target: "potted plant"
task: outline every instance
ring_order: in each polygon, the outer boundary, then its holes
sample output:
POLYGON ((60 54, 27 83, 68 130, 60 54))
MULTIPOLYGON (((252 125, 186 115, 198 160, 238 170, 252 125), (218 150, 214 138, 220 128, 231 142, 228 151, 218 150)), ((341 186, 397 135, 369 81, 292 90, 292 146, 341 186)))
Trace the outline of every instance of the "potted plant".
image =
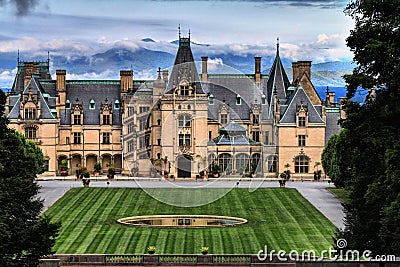
POLYGON ((279 180, 280 188, 285 188, 286 180, 287 175, 285 171, 281 173, 280 176, 281 179, 279 180))
POLYGON ((154 254, 156 250, 156 247, 154 246, 149 246, 147 250, 149 254, 154 254))
POLYGON ((167 171, 163 171, 163 178, 165 178, 165 179, 169 177, 169 172, 167 171))
POLYGON ((63 159, 61 162, 60 171, 60 175, 63 176, 67 176, 68 174, 68 163, 66 159, 63 159))
POLYGON ((203 255, 209 254, 208 253, 208 247, 202 247, 201 252, 203 255))
POLYGON ((251 164, 250 171, 251 177, 254 178, 256 177, 256 173, 258 165, 256 162, 252 162, 251 164))
POLYGON ((95 176, 99 176, 101 172, 102 167, 100 162, 96 162, 94 165, 94 174, 95 176))
POLYGON ((108 168, 108 172, 107 176, 109 179, 113 179, 115 174, 115 169, 112 163, 110 162, 107 164, 108 168))
POLYGON ((90 181, 90 179, 85 177, 83 179, 82 177, 82 182, 84 187, 86 188, 89 187, 90 181))
POLYGON ((218 178, 219 176, 219 174, 221 169, 219 165, 218 165, 215 161, 212 166, 212 173, 214 178, 218 178))
POLYGON ((133 175, 134 176, 138 176, 138 174, 139 168, 137 167, 133 167, 131 170, 131 172, 133 175))
POLYGON ((150 169, 150 173, 151 177, 155 177, 157 172, 156 168, 152 166, 150 169))

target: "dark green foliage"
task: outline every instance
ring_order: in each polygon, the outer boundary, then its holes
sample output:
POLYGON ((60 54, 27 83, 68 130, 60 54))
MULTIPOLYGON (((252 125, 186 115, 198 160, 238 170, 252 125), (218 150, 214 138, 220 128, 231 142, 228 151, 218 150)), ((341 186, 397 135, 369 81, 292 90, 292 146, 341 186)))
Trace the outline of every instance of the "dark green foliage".
POLYGON ((373 0, 354 0, 348 6, 344 11, 355 19, 355 28, 347 39, 347 44, 354 53, 354 60, 358 66, 354 69, 353 74, 345 77, 348 87, 348 96, 353 96, 356 90, 361 87, 367 89, 374 87, 377 88, 375 100, 370 98, 364 105, 348 102, 345 107, 347 118, 341 122, 342 132, 331 140, 324 152, 323 159, 323 166, 336 185, 344 185, 349 192, 350 201, 345 205, 346 217, 346 228, 337 237, 347 239, 349 249, 370 250, 375 254, 391 254, 400 255, 400 120, 400 13, 400 6, 398 0, 377 1, 373 0))
POLYGON ((28 141, 19 133, 13 130, 7 128, 6 120, 4 118, 4 93, 0 90, 0 119, 2 122, 0 133, 0 207, 0 266, 37 266, 39 258, 44 255, 50 254, 58 231, 59 225, 51 223, 47 217, 40 217, 40 213, 43 206, 42 201, 36 198, 39 188, 35 180, 36 174, 43 172, 43 155, 41 150, 32 142, 28 141))

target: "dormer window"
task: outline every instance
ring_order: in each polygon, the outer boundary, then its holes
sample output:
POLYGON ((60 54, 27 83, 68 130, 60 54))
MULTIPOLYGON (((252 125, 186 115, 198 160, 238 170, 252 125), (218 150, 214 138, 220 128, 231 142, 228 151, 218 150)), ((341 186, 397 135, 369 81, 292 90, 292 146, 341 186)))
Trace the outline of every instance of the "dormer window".
POLYGON ((181 85, 180 88, 180 95, 187 96, 189 95, 189 85, 181 85))
POLYGON ((209 97, 209 105, 214 105, 214 98, 213 94, 210 94, 209 97))
POLYGON ((242 100, 240 95, 238 94, 237 93, 236 100, 236 105, 241 105, 242 104, 242 100))
POLYGON ((266 105, 266 98, 265 94, 263 94, 261 100, 262 105, 266 105))
POLYGON ((89 104, 89 109, 94 110, 95 108, 95 102, 92 98, 89 104))
POLYGON ((115 99, 114 105, 114 109, 120 109, 120 103, 118 99, 116 101, 115 99))
POLYGON ((70 100, 66 100, 65 104, 65 108, 67 109, 71 109, 71 105, 70 100))

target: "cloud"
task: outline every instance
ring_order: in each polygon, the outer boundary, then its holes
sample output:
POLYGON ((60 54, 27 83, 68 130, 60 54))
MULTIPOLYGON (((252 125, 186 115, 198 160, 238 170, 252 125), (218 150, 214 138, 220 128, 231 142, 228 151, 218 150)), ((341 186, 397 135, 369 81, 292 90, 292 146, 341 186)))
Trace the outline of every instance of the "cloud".
POLYGON ((344 7, 348 0, 154 0, 152 1, 169 2, 188 2, 192 1, 215 2, 244 2, 260 4, 276 4, 289 6, 300 7, 306 7, 329 8, 333 8, 344 7))
POLYGON ((14 7, 15 9, 15 15, 18 16, 25 16, 34 11, 38 5, 40 1, 38 0, 0 0, 0 6, 5 6, 10 5, 14 7))
POLYGON ((17 68, 16 68, 12 70, 5 70, 0 72, 0 88, 10 88, 12 84, 14 79, 17 72, 17 68))

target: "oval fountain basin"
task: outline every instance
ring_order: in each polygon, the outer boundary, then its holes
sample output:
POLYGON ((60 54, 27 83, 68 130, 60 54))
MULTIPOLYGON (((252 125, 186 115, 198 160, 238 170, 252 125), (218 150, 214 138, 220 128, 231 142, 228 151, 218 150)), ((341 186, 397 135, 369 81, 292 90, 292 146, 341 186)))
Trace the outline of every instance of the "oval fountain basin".
POLYGON ((218 227, 235 226, 247 223, 246 219, 234 217, 225 216, 205 215, 150 215, 146 216, 141 216, 127 217, 116 220, 120 223, 126 225, 140 227, 185 227, 189 228, 218 227))

